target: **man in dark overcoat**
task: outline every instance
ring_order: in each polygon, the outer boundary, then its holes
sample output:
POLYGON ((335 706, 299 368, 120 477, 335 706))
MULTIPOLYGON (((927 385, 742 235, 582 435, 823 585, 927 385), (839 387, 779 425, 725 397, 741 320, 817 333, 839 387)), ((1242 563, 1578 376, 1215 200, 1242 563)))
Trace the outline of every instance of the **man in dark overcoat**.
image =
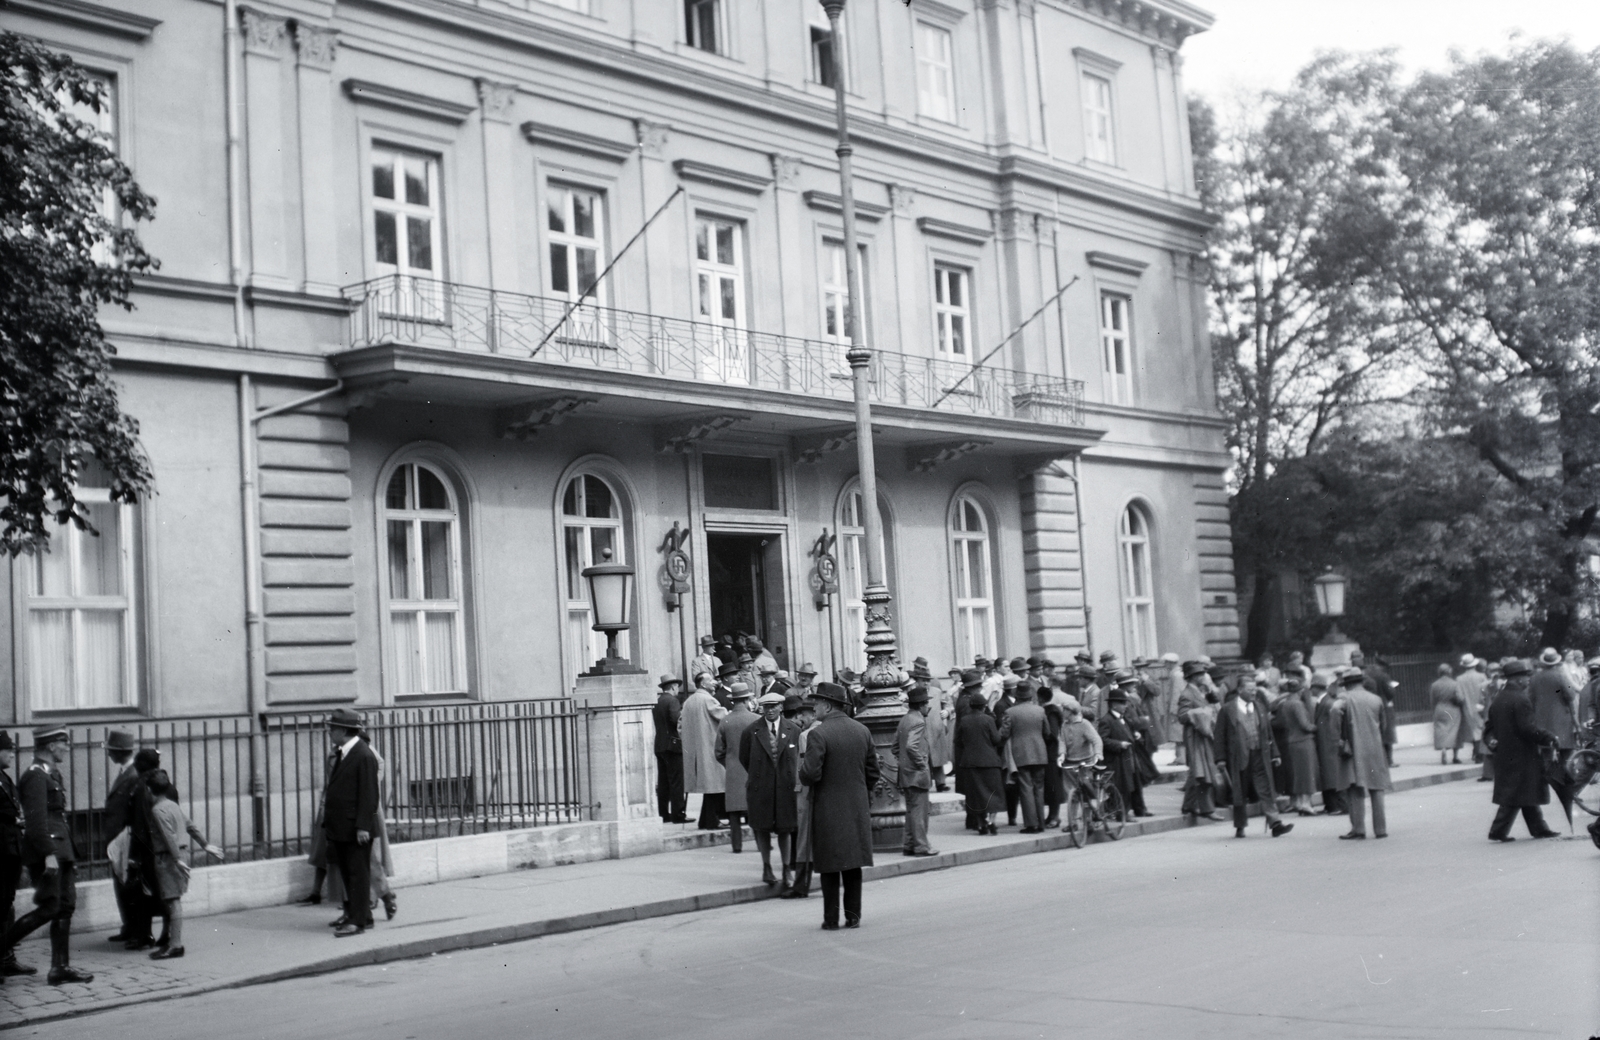
POLYGON ((34 909, 15 921, 0 938, 0 962, 11 959, 18 942, 48 922, 53 964, 46 978, 50 985, 91 982, 94 976, 71 967, 69 939, 76 902, 76 853, 66 818, 68 798, 59 766, 70 755, 71 739, 66 727, 47 725, 33 730, 33 762, 16 783, 23 814, 22 857, 34 887, 34 909))
MULTIPOLYGON (((136 749, 133 735, 127 731, 111 730, 106 733, 104 748, 112 765, 108 771, 114 773, 112 784, 106 797, 101 835, 106 844, 115 839, 130 822, 130 806, 139 777, 132 761, 136 749)), ((120 932, 109 937, 111 942, 125 942, 148 939, 151 921, 148 912, 141 915, 135 903, 140 897, 137 887, 128 885, 113 872, 111 881, 122 927, 120 932)))
POLYGON ((846 927, 860 927, 863 867, 873 865, 870 795, 879 780, 879 765, 869 730, 848 716, 850 692, 836 683, 818 683, 814 696, 819 724, 808 734, 806 752, 800 767, 800 780, 811 788, 813 800, 812 817, 813 864, 821 877, 825 930, 838 930, 841 886, 846 927))
POLYGON ((346 892, 343 915, 336 922, 335 937, 360 935, 373 925, 370 889, 370 851, 368 847, 377 828, 376 821, 379 808, 379 782, 377 757, 361 736, 362 719, 353 709, 340 707, 329 716, 328 727, 336 755, 327 784, 324 801, 324 824, 331 862, 339 872, 346 892))
POLYGON ((1333 712, 1339 698, 1340 690, 1331 689, 1328 674, 1318 672, 1311 679, 1311 691, 1316 698, 1313 721, 1316 728, 1315 741, 1318 764, 1318 774, 1322 784, 1323 814, 1328 815, 1340 815, 1348 812, 1343 791, 1339 789, 1341 727, 1333 712))
POLYGON ((1529 694, 1531 669, 1527 662, 1517 658, 1504 664, 1501 672, 1505 686, 1496 696, 1488 711, 1485 739, 1494 759, 1493 801, 1499 807, 1488 835, 1491 841, 1508 842, 1515 839, 1508 833, 1519 810, 1530 834, 1536 838, 1555 838, 1559 834, 1545 823, 1541 807, 1549 802, 1549 789, 1545 773, 1545 754, 1553 753, 1558 743, 1556 736, 1536 724, 1535 709, 1529 694))
POLYGON ((1228 777, 1231 786, 1233 819, 1238 839, 1245 837, 1249 802, 1258 800, 1273 837, 1289 833, 1294 825, 1282 821, 1276 813, 1276 794, 1270 770, 1279 760, 1270 722, 1270 710, 1266 698, 1257 691, 1253 675, 1245 673, 1237 677, 1236 684, 1225 700, 1217 718, 1214 754, 1218 769, 1228 777))
POLYGON ((676 676, 662 675, 658 686, 660 693, 652 712, 654 727, 654 751, 658 768, 658 811, 664 823, 686 823, 686 801, 682 742, 678 726, 682 708, 679 694, 683 683, 676 676))
POLYGON ((770 867, 773 838, 777 837, 782 873, 779 897, 787 897, 791 891, 790 871, 794 852, 793 845, 797 827, 798 738, 801 726, 784 717, 785 694, 774 691, 763 695, 759 700, 760 719, 744 729, 739 739, 737 757, 745 771, 746 813, 762 861, 764 882, 770 885, 780 883, 770 867))
MULTIPOLYGON (((21 878, 25 820, 19 794, 10 774, 15 752, 12 736, 0 729, 0 936, 4 935, 14 923, 15 895, 21 878)), ((36 969, 16 962, 14 950, 7 952, 4 962, 0 964, 0 982, 7 976, 36 974, 36 969)))
POLYGON ((1125 819, 1137 815, 1149 815, 1145 808, 1143 796, 1143 782, 1135 751, 1137 736, 1125 716, 1128 703, 1128 691, 1124 686, 1113 685, 1106 695, 1106 713, 1095 723, 1103 742, 1105 760, 1110 772, 1108 778, 1121 795, 1125 819))

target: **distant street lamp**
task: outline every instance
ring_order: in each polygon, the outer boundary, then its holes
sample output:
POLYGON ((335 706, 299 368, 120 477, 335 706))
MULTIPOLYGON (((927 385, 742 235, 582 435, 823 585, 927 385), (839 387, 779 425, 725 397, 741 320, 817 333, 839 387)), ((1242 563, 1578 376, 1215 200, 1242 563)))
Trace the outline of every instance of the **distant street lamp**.
POLYGON ((592 630, 606 633, 607 641, 606 656, 585 674, 598 676, 639 671, 629 660, 618 655, 616 647, 617 634, 630 628, 630 615, 634 569, 624 564, 612 563, 612 550, 602 549, 603 562, 582 570, 581 575, 588 584, 594 620, 592 630))
POLYGON ((1338 621, 1345 613, 1346 577, 1330 567, 1325 573, 1314 579, 1313 584, 1319 614, 1330 619, 1330 628, 1313 648, 1311 663, 1313 668, 1333 668, 1348 665, 1351 653, 1360 647, 1339 630, 1338 621))

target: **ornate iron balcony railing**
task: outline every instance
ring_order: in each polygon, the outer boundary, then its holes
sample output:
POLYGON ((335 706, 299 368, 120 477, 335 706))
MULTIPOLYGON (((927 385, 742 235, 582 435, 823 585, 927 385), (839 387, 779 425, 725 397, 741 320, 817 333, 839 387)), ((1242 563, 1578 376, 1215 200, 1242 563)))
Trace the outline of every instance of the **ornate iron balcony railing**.
MULTIPOLYGON (((736 386, 845 400, 853 397, 845 345, 583 304, 563 319, 569 301, 397 275, 360 283, 343 290, 352 305, 352 347, 397 343, 538 360, 551 363, 628 372, 696 383, 736 386)), ((1072 426, 1082 425, 1083 384, 1076 380, 1039 376, 1008 369, 874 350, 870 373, 874 402, 1072 426)))

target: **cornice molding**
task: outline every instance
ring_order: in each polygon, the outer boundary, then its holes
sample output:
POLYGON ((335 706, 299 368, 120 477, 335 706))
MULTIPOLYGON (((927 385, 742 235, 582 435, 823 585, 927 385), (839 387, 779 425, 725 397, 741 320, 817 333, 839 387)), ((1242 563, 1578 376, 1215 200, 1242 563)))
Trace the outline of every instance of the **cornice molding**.
POLYGON ((524 138, 533 144, 557 148, 613 162, 623 162, 639 147, 636 143, 617 141, 530 120, 522 123, 520 128, 524 138))
POLYGON ((687 159, 680 159, 673 162, 674 169, 681 180, 693 181, 744 193, 759 195, 773 184, 773 178, 749 173, 687 159))
POLYGON ((342 89, 353 101, 366 103, 412 113, 457 124, 463 123, 474 110, 473 106, 431 97, 373 82, 349 77, 342 82, 342 89))
MULTIPOLYGON (((808 208, 834 214, 842 214, 842 199, 840 195, 817 190, 808 190, 801 195, 808 208)), ((876 223, 890 211, 888 207, 865 202, 858 199, 854 202, 857 220, 876 223)))
POLYGON ((1200 8, 1178 0, 1058 0, 1061 6, 1074 8, 1148 39, 1176 48, 1189 36, 1206 31, 1214 24, 1214 17, 1200 8))
POLYGON ((916 219, 918 228, 925 234, 944 238, 972 245, 985 245, 993 236, 993 230, 989 228, 978 228, 927 216, 916 219))
MULTIPOLYGON (((546 58, 594 70, 616 80, 668 89, 690 99, 726 106, 832 139, 836 131, 831 103, 800 96, 789 96, 737 80, 714 78, 668 58, 623 48, 549 22, 541 22, 488 8, 464 6, 451 0, 341 0, 345 6, 367 8, 426 27, 474 35, 496 45, 519 48, 546 58)), ((971 175, 1006 180, 1017 176, 1037 185, 1203 233, 1214 223, 1195 201, 1175 197, 1161 189, 1137 184, 1111 184, 1069 164, 985 149, 979 145, 935 137, 917 129, 861 120, 850 128, 858 150, 880 150, 971 175)), ((642 120, 638 121, 644 156, 660 158, 670 127, 642 120)), ((522 87, 529 96, 583 106, 587 99, 545 87, 533 80, 522 87)), ((610 108, 586 101, 595 113, 610 113, 610 108)), ((1066 7, 1066 0, 1047 0, 1058 7, 1066 7)), ((1176 0, 1159 0, 1172 7, 1176 0)), ((678 133, 690 132, 681 124, 678 133)))
POLYGON ((1086 253, 1086 260, 1091 267, 1133 276, 1137 279, 1149 265, 1145 261, 1124 257, 1098 250, 1091 250, 1086 253))
POLYGON ((9 0, 6 8, 45 19, 89 29, 107 34, 137 41, 146 39, 163 21, 83 0, 9 0))

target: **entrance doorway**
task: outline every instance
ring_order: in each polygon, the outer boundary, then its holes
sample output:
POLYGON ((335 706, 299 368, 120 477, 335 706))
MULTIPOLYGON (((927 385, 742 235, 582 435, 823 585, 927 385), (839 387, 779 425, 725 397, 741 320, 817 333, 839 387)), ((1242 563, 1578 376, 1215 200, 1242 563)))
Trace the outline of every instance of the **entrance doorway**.
POLYGON ((779 534, 707 533, 708 579, 712 635, 719 639, 744 634, 757 636, 778 661, 780 668, 787 668, 787 598, 784 579, 783 537, 779 534))

